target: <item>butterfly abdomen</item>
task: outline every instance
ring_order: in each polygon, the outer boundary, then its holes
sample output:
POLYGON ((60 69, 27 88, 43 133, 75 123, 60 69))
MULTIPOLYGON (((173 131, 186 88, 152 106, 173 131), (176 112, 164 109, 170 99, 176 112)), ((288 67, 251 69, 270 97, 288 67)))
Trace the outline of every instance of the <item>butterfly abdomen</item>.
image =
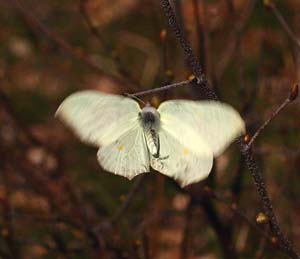
POLYGON ((159 139, 158 132, 160 125, 160 116, 156 109, 155 108, 150 106, 145 106, 139 114, 140 122, 144 130, 145 137, 147 145, 148 148, 151 155, 155 157, 159 157, 159 139))
POLYGON ((145 131, 145 135, 146 143, 150 153, 154 158, 158 158, 159 156, 160 143, 159 142, 159 137, 156 131, 152 129, 146 129, 145 131))

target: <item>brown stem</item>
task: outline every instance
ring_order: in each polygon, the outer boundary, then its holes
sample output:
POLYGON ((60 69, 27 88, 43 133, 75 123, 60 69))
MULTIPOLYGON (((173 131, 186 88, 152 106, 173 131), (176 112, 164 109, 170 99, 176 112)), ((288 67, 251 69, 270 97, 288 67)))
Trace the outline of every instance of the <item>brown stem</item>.
POLYGON ((273 112, 272 113, 269 117, 258 129, 253 136, 248 144, 249 147, 253 145, 253 144, 256 139, 262 132, 270 123, 287 105, 291 103, 290 99, 288 98, 273 112))
POLYGON ((300 49, 300 39, 298 39, 298 38, 287 23, 280 11, 278 9, 275 3, 270 0, 271 1, 267 4, 266 4, 271 10, 279 22, 283 29, 294 43, 295 43, 298 48, 300 49))
MULTIPOLYGON (((273 207, 266 188, 263 178, 255 160, 254 159, 252 151, 243 141, 242 136, 236 141, 239 147, 245 162, 252 176, 255 185, 262 201, 265 213, 269 218, 272 232, 274 236, 278 239, 278 247, 292 258, 300 258, 300 256, 296 253, 292 244, 285 236, 282 232, 279 226, 273 210, 273 207)), ((210 88, 205 76, 198 63, 189 44, 183 35, 178 26, 171 6, 168 0, 161 0, 162 5, 168 19, 169 24, 172 29, 176 37, 179 41, 184 51, 185 56, 189 67, 194 73, 198 78, 197 82, 196 82, 199 87, 204 89, 204 91, 208 92, 206 96, 211 97, 208 99, 218 99, 214 91, 210 88)))
POLYGON ((91 68, 98 73, 102 75, 104 74, 113 81, 121 85, 126 85, 130 89, 134 90, 136 87, 126 81, 120 79, 106 74, 103 70, 97 63, 93 61, 93 59, 81 50, 79 51, 71 46, 66 41, 50 30, 43 24, 38 20, 26 9, 22 6, 18 0, 7 0, 15 9, 24 20, 34 31, 38 31, 42 32, 44 36, 45 36, 54 43, 64 52, 69 54, 74 57, 83 62, 91 68))

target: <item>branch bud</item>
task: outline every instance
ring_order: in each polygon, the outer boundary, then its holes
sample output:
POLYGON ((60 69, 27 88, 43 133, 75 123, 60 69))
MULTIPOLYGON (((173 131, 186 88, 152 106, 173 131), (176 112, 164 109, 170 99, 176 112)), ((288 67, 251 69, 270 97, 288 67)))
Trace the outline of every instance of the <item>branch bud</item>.
POLYGON ((271 7, 271 0, 263 0, 263 3, 265 7, 271 7))
POLYGON ((244 143, 247 144, 251 141, 251 136, 248 134, 246 134, 243 139, 244 143))
POLYGON ((203 194, 209 197, 215 197, 215 193, 214 193, 213 189, 209 188, 211 187, 205 186, 203 189, 203 194))
POLYGON ((192 81, 196 78, 194 74, 189 75, 187 78, 189 81, 192 81))
POLYGON ((160 41, 163 42, 165 41, 167 34, 167 30, 166 29, 162 29, 160 32, 160 36, 159 34, 160 38, 160 41))
POLYGON ((277 244, 278 246, 278 238, 273 236, 272 238, 271 236, 271 243, 276 246, 277 244))
POLYGON ((259 224, 265 224, 269 222, 269 220, 268 216, 263 213, 260 212, 256 217, 256 222, 259 224))
POLYGON ((298 84, 294 83, 296 84, 293 84, 290 90, 289 100, 292 102, 293 101, 297 98, 299 89, 298 84))

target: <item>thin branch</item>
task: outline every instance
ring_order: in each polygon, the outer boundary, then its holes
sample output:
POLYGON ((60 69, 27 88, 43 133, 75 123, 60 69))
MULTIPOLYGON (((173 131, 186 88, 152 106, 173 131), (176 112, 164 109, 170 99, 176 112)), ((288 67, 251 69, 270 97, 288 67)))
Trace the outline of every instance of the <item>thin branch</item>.
POLYGON ((10 256, 7 257, 9 258, 16 259, 20 258, 20 252, 19 245, 16 239, 14 221, 13 207, 10 201, 11 191, 8 180, 8 175, 4 163, 1 163, 0 166, 2 173, 1 172, 2 177, 5 187, 5 189, 3 197, 0 203, 2 206, 3 221, 2 232, 3 239, 4 239, 8 248, 10 256))
POLYGON ((226 69, 230 63, 236 52, 236 49, 241 37, 241 34, 247 26, 253 12, 255 5, 258 1, 259 0, 248 0, 245 7, 243 13, 242 11, 241 15, 236 15, 236 19, 237 19, 233 24, 235 25, 234 26, 231 32, 229 32, 228 40, 227 41, 226 46, 223 47, 224 50, 222 55, 219 59, 218 66, 217 64, 215 75, 217 82, 219 82, 223 75, 226 69))
POLYGON ((235 13, 235 8, 232 0, 225 0, 226 2, 227 7, 228 11, 231 15, 234 15, 235 13))
POLYGON ((271 239, 269 235, 255 224, 245 213, 236 206, 236 204, 229 201, 223 198, 223 195, 220 194, 210 188, 205 187, 203 195, 207 196, 211 198, 215 199, 223 204, 235 214, 241 218, 245 221, 262 236, 268 240, 271 241, 271 239))
POLYGON ((178 39, 180 44, 184 51, 185 55, 185 59, 186 63, 189 68, 195 75, 197 77, 200 79, 203 75, 203 72, 198 62, 196 57, 195 57, 191 48, 183 32, 178 24, 175 14, 168 0, 162 0, 162 5, 167 16, 170 27, 172 28, 176 38, 178 39))
POLYGON ((180 248, 180 258, 183 259, 189 258, 191 254, 190 249, 191 248, 190 245, 192 243, 192 239, 193 233, 192 234, 193 229, 193 225, 192 227, 193 221, 193 215, 194 207, 192 202, 190 200, 185 214, 185 224, 183 234, 183 236, 180 248))
POLYGON ((110 55, 116 66, 119 72, 124 78, 124 79, 129 80, 132 84, 137 85, 139 85, 138 84, 137 80, 133 77, 122 63, 119 57, 113 54, 113 50, 111 50, 111 44, 108 43, 103 36, 99 31, 95 25, 93 23, 86 9, 86 0, 80 0, 79 9, 79 10, 85 21, 90 31, 98 40, 102 45, 106 52, 110 55))
POLYGON ((131 94, 128 94, 128 96, 140 96, 148 94, 152 94, 154 93, 168 90, 172 88, 180 87, 184 87, 191 86, 191 80, 186 80, 181 82, 168 85, 156 88, 143 91, 131 94))
POLYGON ((279 22, 283 29, 294 43, 296 44, 299 49, 300 49, 300 39, 298 39, 298 38, 292 30, 286 21, 281 13, 278 9, 275 3, 271 0, 265 0, 265 5, 270 8, 273 13, 279 22))
POLYGON ((285 107, 296 99, 298 95, 298 86, 297 84, 293 84, 290 90, 290 92, 288 96, 284 101, 269 117, 259 128, 255 133, 251 139, 248 143, 248 146, 251 147, 256 139, 261 133, 270 123, 285 107))
POLYGON ((185 25, 182 9, 183 9, 183 5, 182 0, 173 0, 175 12, 178 19, 178 23, 180 27, 183 31, 185 34, 185 25))
POLYGON ((127 195, 125 200, 124 200, 122 204, 116 212, 110 219, 109 222, 112 224, 116 223, 119 219, 126 211, 129 207, 135 195, 141 187, 143 182, 145 178, 145 175, 142 175, 138 177, 134 183, 131 189, 127 195))
MULTIPOLYGON (((199 11, 198 0, 194 0, 192 1, 193 5, 193 8, 195 20, 198 43, 196 50, 197 50, 197 55, 200 60, 200 64, 202 65, 203 72, 205 73, 207 70, 207 62, 206 58, 207 52, 207 42, 206 44, 208 34, 206 30, 207 30, 206 26, 204 26, 203 22, 205 17, 204 14, 202 20, 200 20, 200 15, 199 11)), ((204 1, 201 1, 203 7, 202 9, 204 13, 205 11, 205 5, 204 1)))
POLYGON ((291 102, 288 97, 277 109, 273 112, 272 113, 266 121, 260 126, 251 139, 249 143, 248 142, 249 147, 253 145, 253 144, 256 139, 262 132, 270 123, 287 105, 291 103, 291 102))
POLYGON ((42 23, 37 19, 33 16, 31 12, 22 6, 18 0, 7 0, 15 9, 28 25, 35 31, 37 30, 41 32, 64 52, 69 54, 74 57, 80 60, 93 69, 93 70, 102 75, 104 74, 112 80, 120 84, 121 85, 125 85, 129 87, 127 88, 133 89, 137 88, 132 85, 127 83, 128 82, 112 76, 105 73, 101 67, 95 62, 94 62, 92 58, 86 54, 81 50, 79 51, 71 46, 66 41, 50 30, 42 23))
MULTIPOLYGON (((270 220, 271 232, 275 235, 278 240, 278 247, 292 258, 300 258, 300 256, 296 253, 292 244, 285 236, 282 232, 278 224, 276 217, 274 213, 272 204, 267 191, 266 186, 260 171, 254 158, 252 150, 248 146, 244 141, 242 137, 241 137, 236 140, 245 162, 252 176, 255 185, 262 201, 265 213, 270 220)), ((173 30, 173 32, 181 44, 185 54, 186 59, 188 62, 189 67, 199 79, 196 83, 199 87, 204 88, 204 91, 208 91, 207 96, 211 97, 215 97, 215 99, 218 99, 215 93, 212 89, 208 87, 209 85, 205 77, 205 75, 200 68, 200 66, 196 59, 190 46, 185 39, 176 22, 175 16, 171 6, 168 0, 161 0, 162 5, 163 7, 170 26, 173 30)))

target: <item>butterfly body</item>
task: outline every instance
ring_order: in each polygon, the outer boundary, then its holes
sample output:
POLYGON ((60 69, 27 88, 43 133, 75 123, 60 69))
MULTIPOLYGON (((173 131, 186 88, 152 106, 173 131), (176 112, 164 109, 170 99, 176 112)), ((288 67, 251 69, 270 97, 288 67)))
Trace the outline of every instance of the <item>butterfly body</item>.
POLYGON ((226 104, 212 101, 199 101, 175 100, 163 102, 157 109, 149 105, 141 109, 136 101, 126 97, 93 91, 81 91, 71 95, 63 101, 56 113, 75 133, 84 142, 99 147, 97 157, 100 164, 105 170, 131 179, 138 174, 149 172, 151 167, 157 171, 179 181, 182 186, 196 182, 207 177, 211 170, 214 157, 222 153, 231 142, 245 131, 245 125, 239 114, 230 106, 226 104))
POLYGON ((158 158, 159 156, 159 146, 160 148, 159 139, 160 117, 160 115, 157 110, 153 107, 149 105, 147 105, 147 106, 143 108, 141 112, 139 114, 139 119, 142 127, 144 131, 144 135, 145 139, 148 149, 149 152, 153 157, 158 158))

